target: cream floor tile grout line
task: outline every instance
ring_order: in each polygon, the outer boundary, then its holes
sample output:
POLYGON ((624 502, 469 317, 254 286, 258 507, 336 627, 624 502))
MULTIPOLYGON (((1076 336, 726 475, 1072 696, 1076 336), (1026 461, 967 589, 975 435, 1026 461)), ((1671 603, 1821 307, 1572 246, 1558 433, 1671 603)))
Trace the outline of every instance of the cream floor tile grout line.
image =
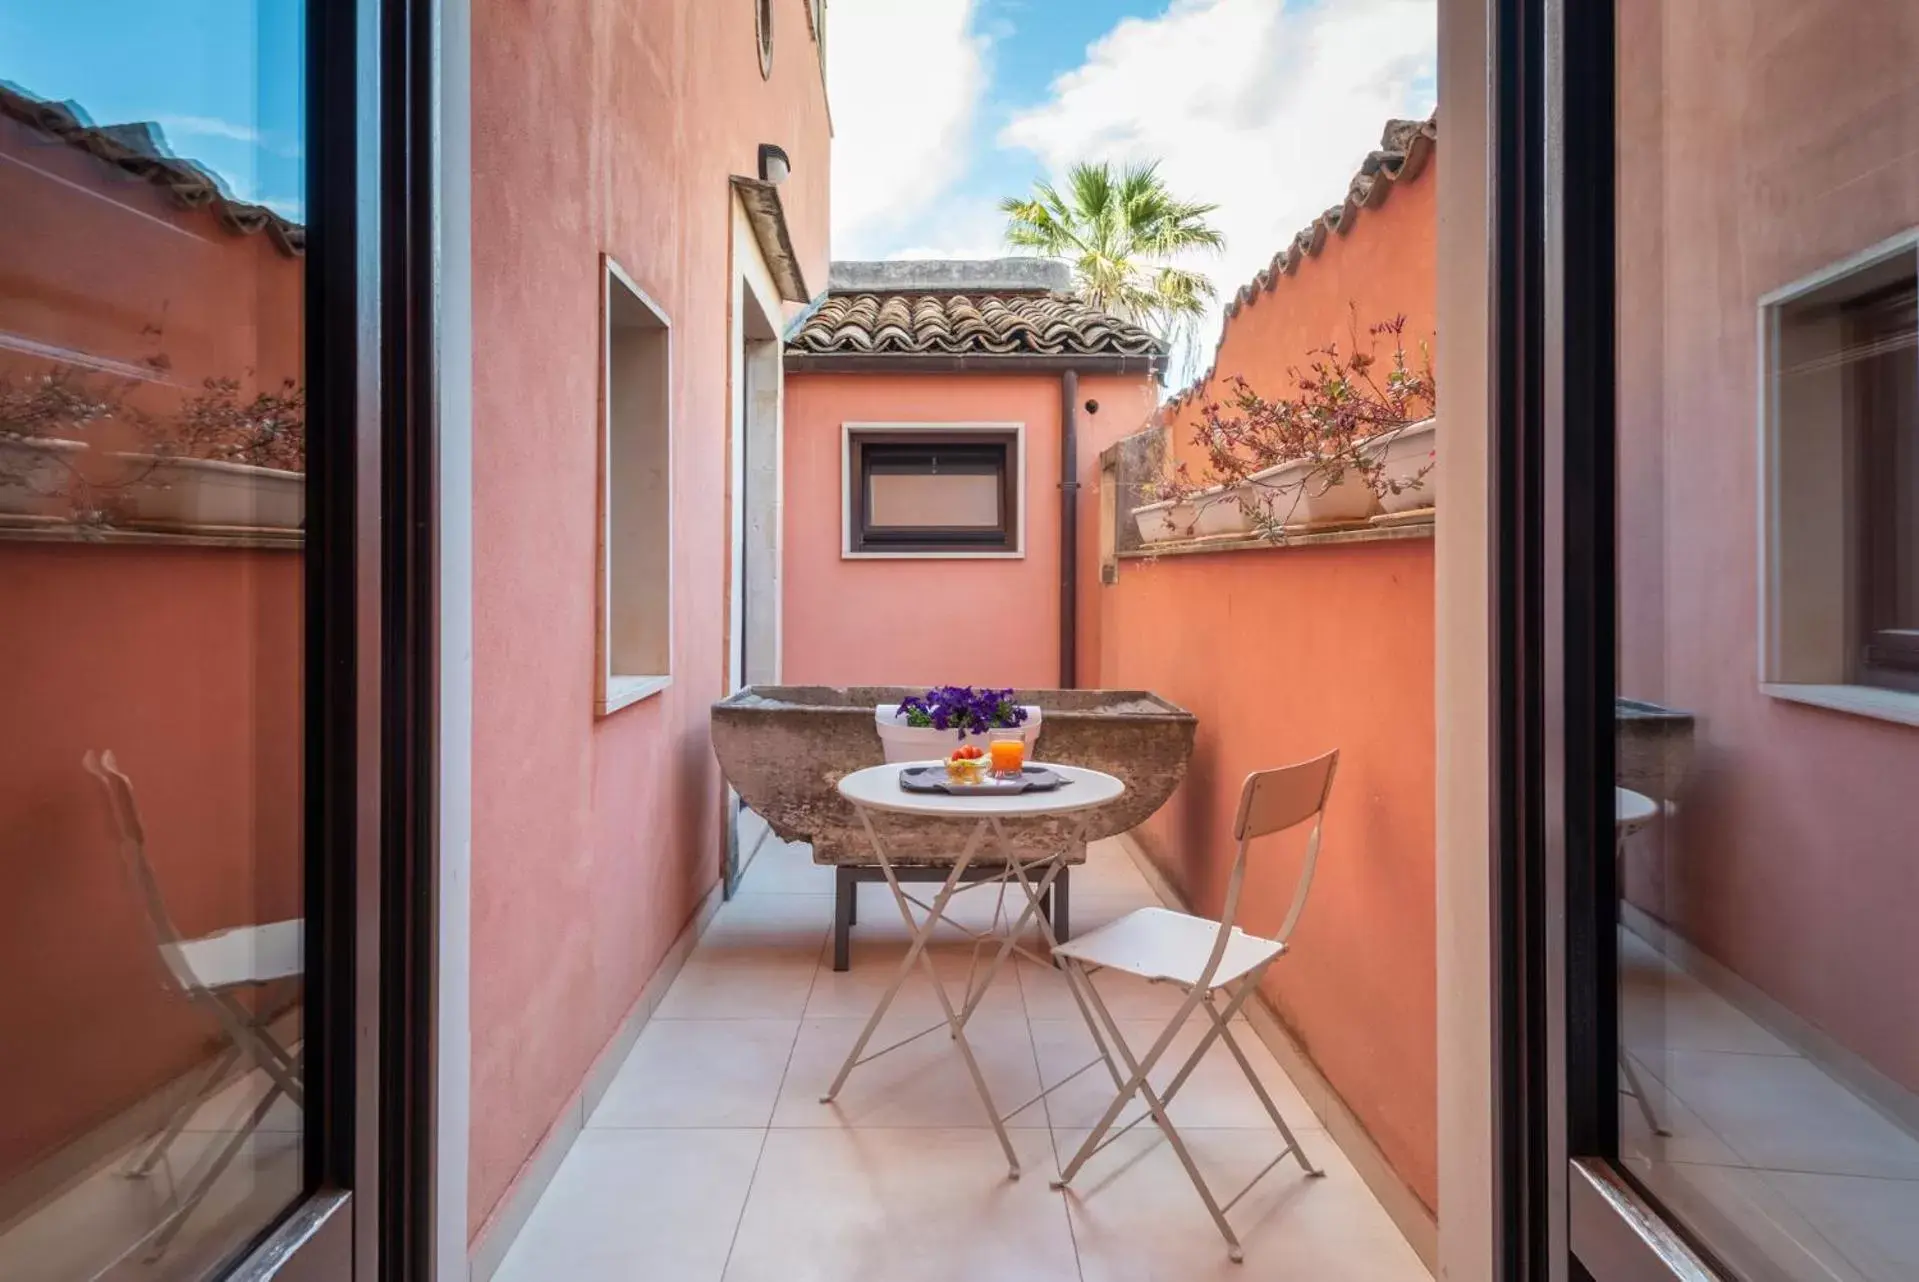
MULTIPOLYGON (((1317 1118, 1321 1128, 1350 1163, 1431 1275, 1439 1275, 1437 1217, 1399 1176, 1359 1120, 1274 1015, 1263 994, 1258 994, 1243 1007, 1247 1021, 1317 1118)), ((1142 876, 1153 894, 1166 906, 1182 911, 1191 911, 1130 833, 1114 838, 1142 876)))
MULTIPOLYGON (((761 1140, 752 1171, 748 1179, 720 1274, 720 1282, 724 1281, 731 1268, 733 1258, 758 1179, 779 1101, 783 1095, 801 1034, 806 1024, 805 1009, 817 984, 827 945, 823 939, 819 950, 815 953, 806 1001, 801 1003, 801 1014, 795 1023, 794 1036, 768 1111, 767 1124, 761 1131, 761 1140)), ((742 894, 744 885, 744 874, 742 880, 742 894)))
MULTIPOLYGON (((1014 977, 1019 987, 1026 1016, 1029 1046, 1032 1052, 1037 1085, 1044 1093, 1047 1088, 1038 1048, 1038 1042, 1032 1028, 1033 1018, 1030 1008, 1026 1007, 1026 982, 1023 969, 1015 966, 1014 977)), ((1048 1149, 1052 1156, 1053 1170, 1056 1174, 1063 1166, 1060 1150, 1058 1131, 1053 1122, 1051 1095, 1043 1093, 1038 1101, 1045 1118, 1048 1137, 1048 1149)), ((1059 1193, 1061 1212, 1065 1217, 1069 1241, 1073 1249, 1076 1271, 1084 1282, 1085 1265, 1081 1255, 1067 1191, 1062 1189, 1059 1193)))

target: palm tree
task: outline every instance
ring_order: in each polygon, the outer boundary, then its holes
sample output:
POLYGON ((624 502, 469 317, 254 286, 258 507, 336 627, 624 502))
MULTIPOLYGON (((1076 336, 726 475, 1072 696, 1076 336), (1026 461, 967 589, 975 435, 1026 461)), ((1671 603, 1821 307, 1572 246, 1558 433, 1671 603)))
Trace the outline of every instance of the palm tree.
POLYGON ((1106 162, 1076 164, 1068 171, 1065 195, 1049 182, 1036 182, 1031 198, 1007 197, 999 205, 1008 218, 1006 240, 1013 246, 1072 262, 1082 296, 1098 307, 1143 324, 1170 340, 1200 317, 1217 292, 1207 275, 1171 264, 1168 260, 1192 252, 1216 252, 1224 246, 1224 236, 1206 221, 1218 205, 1178 200, 1168 191, 1154 164, 1131 166, 1117 172, 1106 162))

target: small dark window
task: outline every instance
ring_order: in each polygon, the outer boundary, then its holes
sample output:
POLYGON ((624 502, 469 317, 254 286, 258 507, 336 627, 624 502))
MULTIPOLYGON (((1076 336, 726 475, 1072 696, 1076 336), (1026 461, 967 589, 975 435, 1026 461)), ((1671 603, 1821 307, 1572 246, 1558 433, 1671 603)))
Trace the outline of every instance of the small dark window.
POLYGON ((971 432, 949 436, 876 432, 851 436, 848 475, 850 552, 1010 553, 1019 551, 1017 476, 1017 434, 1010 432, 971 432))
POLYGON ((1912 278, 1845 305, 1850 415, 1859 466, 1859 614, 1858 679, 1863 683, 1919 692, 1919 290, 1912 278))
POLYGON ((773 0, 755 0, 756 32, 760 67, 763 78, 770 78, 773 47, 773 0))

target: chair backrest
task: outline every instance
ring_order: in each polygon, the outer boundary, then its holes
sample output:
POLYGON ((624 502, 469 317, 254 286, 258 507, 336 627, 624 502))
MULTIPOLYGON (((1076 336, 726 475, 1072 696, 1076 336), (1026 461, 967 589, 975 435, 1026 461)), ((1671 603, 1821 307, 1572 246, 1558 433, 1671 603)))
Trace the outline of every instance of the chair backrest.
POLYGON ((156 875, 146 855, 144 829, 129 777, 119 769, 113 752, 87 750, 81 764, 101 784, 115 831, 120 860, 145 914, 156 947, 173 980, 189 993, 202 987, 178 948, 182 938, 169 914, 156 875))
POLYGON ((1250 846, 1258 838, 1290 829, 1310 820, 1313 824, 1291 905, 1276 937, 1282 944, 1288 941, 1302 913, 1316 868, 1325 806, 1329 797, 1338 761, 1337 749, 1312 760, 1250 774, 1245 781, 1234 828, 1238 846, 1222 913, 1220 933, 1206 973, 1208 980, 1223 957, 1235 925, 1250 846))

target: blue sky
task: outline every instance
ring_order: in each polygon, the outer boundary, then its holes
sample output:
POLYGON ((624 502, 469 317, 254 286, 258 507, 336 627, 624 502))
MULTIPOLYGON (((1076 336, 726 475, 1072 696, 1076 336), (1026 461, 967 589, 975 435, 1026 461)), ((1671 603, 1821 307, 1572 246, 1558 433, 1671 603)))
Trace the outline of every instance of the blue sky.
POLYGON ((157 122, 174 154, 203 163, 239 198, 267 204, 291 218, 304 215, 304 163, 301 152, 304 66, 302 0, 0 0, 0 80, 43 98, 74 102, 98 125, 157 122))
MULTIPOLYGON (((1429 115, 1435 102, 1436 16, 1434 0, 831 0, 828 79, 834 117, 833 250, 835 258, 982 257, 1005 253, 999 201, 1082 160, 1153 161, 1178 196, 1218 204, 1213 220, 1228 239, 1223 253, 1189 264, 1211 275, 1224 302, 1319 212, 1342 199, 1348 182, 1390 118, 1429 115)), ((1214 307, 1193 344, 1176 359, 1176 383, 1204 368, 1217 337, 1220 307, 1214 307)))

